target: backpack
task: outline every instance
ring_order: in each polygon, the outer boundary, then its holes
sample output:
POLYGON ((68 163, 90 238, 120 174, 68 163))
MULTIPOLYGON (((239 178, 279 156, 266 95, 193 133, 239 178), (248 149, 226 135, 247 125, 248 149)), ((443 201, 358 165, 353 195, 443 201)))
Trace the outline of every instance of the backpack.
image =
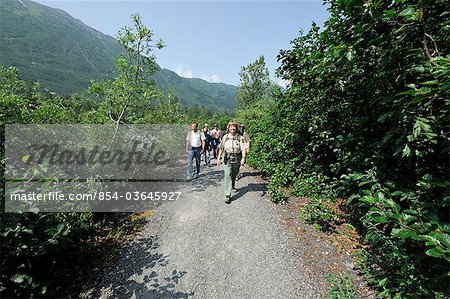
POLYGON ((211 146, 211 142, 215 141, 214 140, 214 138, 208 133, 204 133, 203 131, 203 133, 205 137, 206 147, 205 145, 205 150, 209 149, 211 146))
MULTIPOLYGON (((226 134, 222 137, 222 142, 224 143, 229 139, 228 135, 229 135, 228 133, 226 134)), ((241 135, 242 134, 236 133, 236 139, 240 141, 241 135)))

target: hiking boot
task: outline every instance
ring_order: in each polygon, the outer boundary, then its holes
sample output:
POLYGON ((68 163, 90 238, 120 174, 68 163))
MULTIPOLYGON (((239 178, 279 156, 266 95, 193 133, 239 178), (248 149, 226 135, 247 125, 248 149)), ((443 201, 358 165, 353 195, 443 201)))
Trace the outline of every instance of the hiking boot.
POLYGON ((225 203, 230 204, 231 202, 231 197, 230 196, 226 196, 226 198, 225 203))
POLYGON ((237 178, 236 176, 236 181, 237 181, 243 178, 244 176, 244 174, 242 173, 238 173, 237 178))

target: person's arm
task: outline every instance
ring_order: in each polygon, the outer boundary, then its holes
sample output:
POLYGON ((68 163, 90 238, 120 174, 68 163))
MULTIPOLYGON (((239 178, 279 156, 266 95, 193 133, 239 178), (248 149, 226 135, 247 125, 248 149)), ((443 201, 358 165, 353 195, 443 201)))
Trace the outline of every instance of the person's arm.
POLYGON ((190 131, 187 135, 186 140, 186 153, 187 155, 189 151, 190 141, 190 131))
POLYGON ((220 167, 221 165, 222 159, 221 159, 223 151, 223 148, 221 147, 220 146, 218 155, 217 160, 217 166, 220 167))
POLYGON ((217 159, 217 166, 221 167, 220 166, 222 161, 222 155, 224 151, 225 145, 225 141, 224 143, 225 137, 223 137, 220 144, 219 149, 219 151, 217 159))
POLYGON ((203 130, 200 134, 201 146, 201 152, 199 153, 203 154, 205 147, 205 140, 206 138, 204 132, 203 134, 203 130))
POLYGON ((242 167, 245 163, 246 159, 246 153, 245 149, 242 153, 241 164, 242 167))

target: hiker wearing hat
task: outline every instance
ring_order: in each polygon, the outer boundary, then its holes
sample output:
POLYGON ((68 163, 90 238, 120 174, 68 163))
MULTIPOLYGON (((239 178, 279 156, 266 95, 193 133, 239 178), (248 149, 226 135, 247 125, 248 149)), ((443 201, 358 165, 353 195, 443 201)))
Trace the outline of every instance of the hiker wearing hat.
POLYGON ((238 191, 235 187, 236 176, 239 171, 240 166, 245 164, 246 152, 246 145, 243 136, 237 133, 237 123, 234 121, 229 121, 227 128, 227 134, 223 136, 222 141, 220 145, 217 164, 220 168, 222 161, 224 165, 224 176, 225 184, 224 188, 226 200, 225 201, 227 204, 231 203, 231 191, 237 192, 238 191))
POLYGON ((189 182, 192 178, 192 173, 193 159, 195 158, 196 162, 195 177, 198 177, 200 172, 200 157, 204 150, 205 146, 205 139, 202 133, 198 129, 198 123, 194 121, 191 125, 191 131, 187 134, 186 139, 186 152, 188 156, 187 179, 189 182))
POLYGON ((219 129, 217 124, 215 122, 213 130, 211 130, 210 134, 213 139, 212 146, 213 156, 215 160, 217 158, 218 148, 222 134, 221 130, 219 129))
POLYGON ((205 166, 211 166, 210 163, 211 159, 210 158, 210 152, 211 146, 213 139, 211 136, 209 131, 208 130, 208 125, 206 122, 203 127, 202 133, 202 137, 205 141, 205 144, 203 154, 203 159, 205 162, 205 166))

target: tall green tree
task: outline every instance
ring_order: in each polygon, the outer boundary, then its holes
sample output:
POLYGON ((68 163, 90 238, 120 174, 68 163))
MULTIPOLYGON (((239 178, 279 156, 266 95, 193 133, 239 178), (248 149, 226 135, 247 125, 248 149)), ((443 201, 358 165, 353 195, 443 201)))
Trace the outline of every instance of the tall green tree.
POLYGON ((114 80, 108 80, 101 83, 92 82, 90 90, 104 100, 103 109, 108 116, 116 125, 116 130, 120 123, 131 123, 144 116, 145 111, 153 101, 157 101, 162 95, 155 83, 150 77, 157 69, 156 59, 153 53, 154 49, 161 49, 165 46, 162 40, 154 41, 153 32, 144 25, 139 14, 134 14, 131 16, 132 22, 132 26, 125 26, 118 32, 117 37, 120 45, 124 48, 124 52, 116 61, 116 72, 114 80))
POLYGON ((241 71, 239 74, 240 78, 240 82, 237 89, 237 101, 240 108, 245 108, 249 107, 253 104, 267 96, 271 85, 271 82, 269 76, 269 72, 265 64, 264 56, 260 56, 256 61, 246 66, 242 67, 241 71))

